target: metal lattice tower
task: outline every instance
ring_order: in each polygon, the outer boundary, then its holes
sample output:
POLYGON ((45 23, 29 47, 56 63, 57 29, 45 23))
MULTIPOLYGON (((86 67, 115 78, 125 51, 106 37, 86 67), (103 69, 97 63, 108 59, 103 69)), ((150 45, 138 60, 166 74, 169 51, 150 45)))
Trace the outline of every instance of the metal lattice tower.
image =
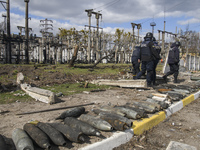
POLYGON ((45 27, 39 31, 45 36, 48 36, 49 31, 48 33, 49 28, 51 30, 53 30, 53 23, 52 25, 53 21, 52 20, 48 20, 47 18, 44 20, 40 20, 40 24, 41 22, 40 26, 45 27), (49 22, 50 22, 50 23, 49 24, 49 22))

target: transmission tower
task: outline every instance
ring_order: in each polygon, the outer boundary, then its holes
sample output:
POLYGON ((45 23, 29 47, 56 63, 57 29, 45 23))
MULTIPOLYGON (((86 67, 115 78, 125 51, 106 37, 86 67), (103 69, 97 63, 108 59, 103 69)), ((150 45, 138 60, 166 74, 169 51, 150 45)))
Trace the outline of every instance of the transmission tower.
POLYGON ((40 26, 45 27, 39 31, 44 35, 42 36, 48 36, 49 34, 48 30, 51 29, 49 30, 53 30, 53 24, 52 26, 53 21, 52 20, 48 20, 47 18, 44 20, 40 20, 40 24, 41 22, 40 26))

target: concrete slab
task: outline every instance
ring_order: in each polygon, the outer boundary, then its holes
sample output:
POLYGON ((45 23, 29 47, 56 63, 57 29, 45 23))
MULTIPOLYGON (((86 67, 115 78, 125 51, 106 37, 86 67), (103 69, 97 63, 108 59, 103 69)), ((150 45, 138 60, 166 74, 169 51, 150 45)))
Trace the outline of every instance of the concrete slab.
POLYGON ((174 141, 171 141, 168 146, 166 150, 197 150, 197 148, 189 145, 174 141))
POLYGON ((182 109, 183 107, 183 103, 184 102, 180 101, 179 102, 172 104, 169 108, 165 110, 166 116, 166 118, 173 114, 174 113, 182 109))
POLYGON ((17 85, 19 85, 23 83, 24 81, 24 77, 23 73, 19 72, 17 75, 17 82, 16 80, 17 85))
POLYGON ((80 150, 111 150, 116 147, 127 142, 132 138, 134 134, 133 133, 133 129, 128 129, 123 132, 119 132, 115 133, 110 137, 100 142, 95 143, 79 149, 80 150))
POLYGON ((103 80, 95 80, 90 83, 96 84, 103 85, 118 86, 120 87, 135 88, 147 88, 147 84, 146 80, 140 80, 142 79, 138 80, 105 80, 101 79, 103 80))
POLYGON ((35 87, 31 87, 30 85, 26 84, 21 84, 20 86, 23 91, 24 91, 30 96, 35 99, 45 103, 52 104, 56 102, 56 98, 55 93, 52 92, 48 90, 42 89, 35 87))

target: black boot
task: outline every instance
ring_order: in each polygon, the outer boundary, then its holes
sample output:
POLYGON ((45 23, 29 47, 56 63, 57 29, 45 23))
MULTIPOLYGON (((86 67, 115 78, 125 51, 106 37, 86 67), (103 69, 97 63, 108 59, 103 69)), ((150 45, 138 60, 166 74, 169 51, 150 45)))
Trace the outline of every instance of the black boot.
POLYGON ((175 78, 173 82, 176 83, 178 83, 177 78, 175 78))
POLYGON ((163 77, 163 79, 167 84, 167 76, 165 74, 163 77))
POLYGON ((151 83, 147 83, 147 87, 152 87, 152 84, 151 83))

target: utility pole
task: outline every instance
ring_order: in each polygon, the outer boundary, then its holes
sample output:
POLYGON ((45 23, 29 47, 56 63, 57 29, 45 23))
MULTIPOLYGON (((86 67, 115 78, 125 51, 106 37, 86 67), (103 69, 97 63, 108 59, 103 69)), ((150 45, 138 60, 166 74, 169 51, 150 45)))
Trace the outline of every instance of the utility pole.
POLYGON ((89 9, 84 11, 88 13, 87 14, 89 18, 89 30, 88 41, 88 45, 87 56, 87 60, 89 64, 91 61, 91 18, 93 9, 89 9))
POLYGON ((140 36, 139 38, 139 31, 141 28, 141 24, 137 24, 138 34, 138 45, 140 41, 139 40, 140 36))
MULTIPOLYGON (((21 31, 19 32, 19 36, 21 36, 23 31, 24 32, 25 31, 25 34, 26 34, 26 28, 21 26, 17 26, 18 30, 21 31)), ((28 32, 32 31, 32 28, 28 28, 28 32)), ((21 44, 19 44, 20 47, 19 49, 21 49, 21 44)), ((18 52, 18 54, 20 56, 20 51, 18 52)), ((25 60, 26 60, 26 53, 25 53, 25 60)), ((23 59, 24 55, 22 55, 22 59, 23 59)), ((25 50, 27 50, 25 49, 25 50)), ((20 62, 18 61, 18 62, 20 62)), ((25 39, 26 40, 26 39, 25 39)), ((27 43, 26 43, 27 44, 27 43)), ((25 47, 26 48, 26 47, 25 47)))
POLYGON ((11 53, 11 42, 10 27, 10 0, 7 0, 7 37, 8 41, 7 41, 8 55, 8 63, 11 64, 12 63, 11 60, 11 56, 12 58, 11 53))
POLYGON ((139 31, 141 28, 141 24, 131 23, 133 28, 133 38, 134 36, 134 29, 136 25, 138 30, 138 36, 137 34, 138 38, 138 45, 139 43, 139 37, 140 39, 139 35, 139 31))
POLYGON ((133 39, 132 48, 132 53, 134 49, 135 42, 134 29, 136 25, 135 23, 131 23, 133 31, 133 37, 132 35, 133 39))
POLYGON ((158 30, 158 43, 160 46, 160 30, 158 30))
MULTIPOLYGON (((90 30, 91 24, 91 18, 92 14, 95 14, 95 18, 97 19, 96 22, 96 26, 97 30, 96 35, 96 55, 98 60, 100 58, 99 45, 99 17, 101 16, 102 18, 102 14, 98 12, 94 12, 93 9, 87 9, 89 10, 84 10, 88 13, 89 21, 89 30, 90 34, 89 32, 88 43, 88 49, 91 49, 90 48, 90 42, 91 36, 90 38, 91 34, 91 30, 90 32, 91 28, 90 30)), ((90 54, 89 53, 91 53, 91 51, 89 50, 88 53, 89 54, 88 56, 89 58, 89 56, 90 54)), ((89 60, 90 58, 87 59, 89 60)))
POLYGON ((100 59, 100 55, 99 42, 99 17, 103 15, 97 12, 93 12, 94 15, 95 13, 96 23, 97 28, 96 39, 96 48, 97 54, 96 52, 97 58, 97 60, 100 59))
POLYGON ((29 0, 24 0, 26 9, 25 12, 25 63, 28 64, 29 64, 29 34, 28 21, 29 17, 28 16, 28 6, 29 0))
POLYGON ((6 48, 7 46, 6 51, 6 63, 10 63, 11 65, 11 42, 10 27, 10 0, 7 0, 7 2, 3 1, 0 1, 0 2, 4 8, 7 12, 7 31, 6 44, 6 48), (6 7, 2 4, 6 3, 6 7))
POLYGON ((166 21, 164 21, 164 31, 162 33, 162 45, 161 54, 165 53, 164 47, 165 45, 164 46, 165 42, 165 27, 166 21))
MULTIPOLYGON (((42 49, 44 46, 44 37, 47 37, 48 38, 50 34, 53 34, 47 31, 50 29, 53 30, 53 26, 54 25, 50 24, 54 22, 52 20, 48 20, 47 18, 44 20, 40 20, 40 22, 44 23, 39 25, 44 27, 45 28, 40 30, 40 31, 42 34, 42 49), (51 23, 48 23, 49 22, 51 23)), ((46 64, 49 60, 49 56, 48 58, 49 52, 47 52, 46 48, 46 44, 45 46, 45 49, 43 51, 44 59, 44 61, 46 64)))

